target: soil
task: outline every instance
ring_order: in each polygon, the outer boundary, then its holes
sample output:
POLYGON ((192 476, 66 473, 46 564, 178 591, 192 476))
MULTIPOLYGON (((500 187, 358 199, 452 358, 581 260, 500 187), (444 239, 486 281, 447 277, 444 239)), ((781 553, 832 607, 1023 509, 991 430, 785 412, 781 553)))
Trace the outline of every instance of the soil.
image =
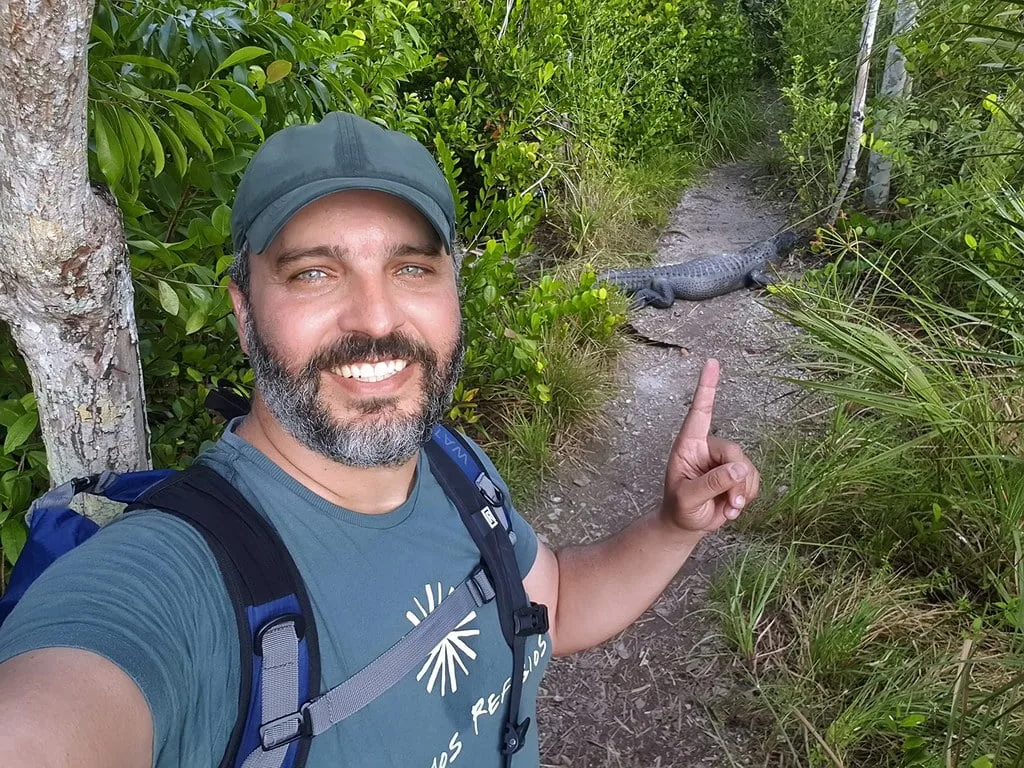
MULTIPOLYGON (((722 362, 722 377, 716 403, 714 433, 742 443, 756 463, 763 436, 785 420, 795 398, 794 387, 778 378, 795 373, 787 366, 787 340, 796 332, 766 308, 767 293, 742 291, 702 302, 678 302, 669 310, 643 309, 630 314, 635 333, 622 359, 620 393, 607 407, 606 426, 592 436, 582 451, 562 457, 561 465, 526 513, 543 541, 554 547, 600 540, 659 503, 667 453, 688 407, 702 364, 711 356, 722 362)), ((542 766, 681 768, 755 765, 758 734, 742 713, 751 687, 739 661, 727 650, 708 604, 708 590, 716 570, 742 547, 742 537, 728 529, 706 539, 658 601, 633 626, 603 646, 552 662, 540 693, 538 716, 542 766)), ((759 192, 753 166, 737 163, 717 167, 682 196, 658 242, 656 262, 673 263, 708 254, 734 250, 775 234, 787 224, 785 205, 759 192)))

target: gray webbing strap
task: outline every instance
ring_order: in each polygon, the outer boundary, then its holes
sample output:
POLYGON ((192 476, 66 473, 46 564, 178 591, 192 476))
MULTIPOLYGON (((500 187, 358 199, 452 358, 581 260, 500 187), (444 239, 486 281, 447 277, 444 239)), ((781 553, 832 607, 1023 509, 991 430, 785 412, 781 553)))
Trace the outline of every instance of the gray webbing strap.
POLYGON ((263 725, 260 731, 263 748, 257 748, 246 758, 242 768, 280 768, 285 758, 289 744, 300 731, 302 716, 295 712, 299 688, 298 668, 299 664, 299 643, 294 622, 286 621, 270 627, 261 634, 262 664, 261 700, 263 725))
POLYGON ((284 622, 264 632, 262 642, 263 670, 262 687, 263 725, 260 730, 262 745, 247 756, 242 768, 280 768, 285 758, 289 744, 300 736, 316 736, 349 717, 390 689, 410 672, 452 631, 475 609, 494 599, 495 591, 482 568, 478 568, 468 579, 442 601, 434 611, 381 655, 338 686, 295 710, 298 694, 298 642, 293 622, 284 622))
MULTIPOLYGON (((68 481, 47 491, 33 502, 26 514, 26 521, 30 523, 36 509, 52 508, 59 509, 68 507, 78 492, 74 486, 83 479, 68 481)), ((119 476, 111 470, 105 470, 92 478, 93 481, 89 487, 82 489, 97 495, 104 493, 108 487, 119 476)))
POLYGON ((39 497, 32 503, 27 514, 27 520, 31 522, 31 517, 34 513, 36 509, 51 508, 63 508, 68 506, 73 498, 76 494, 74 487, 74 481, 69 481, 49 490, 39 497))

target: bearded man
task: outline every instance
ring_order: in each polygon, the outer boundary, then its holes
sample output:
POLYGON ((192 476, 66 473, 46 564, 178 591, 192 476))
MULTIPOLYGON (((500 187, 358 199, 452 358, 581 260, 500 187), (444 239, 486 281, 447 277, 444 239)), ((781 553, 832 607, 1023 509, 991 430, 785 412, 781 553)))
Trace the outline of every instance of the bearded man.
MULTIPOLYGON (((463 354, 453 197, 443 174, 422 144, 350 114, 332 113, 318 124, 289 127, 270 137, 247 167, 232 213, 235 262, 229 288, 243 348, 251 360, 255 384, 251 412, 230 422, 217 445, 197 460, 228 480, 279 533, 305 582, 319 634, 322 691, 371 662, 439 606, 481 556, 425 458, 423 447, 450 405, 463 354)), ((156 509, 129 513, 57 562, 33 585, 0 631, 0 765, 58 768, 211 768, 221 764, 239 709, 239 642, 230 597, 209 546, 189 525, 156 509)), ((544 666, 553 654, 568 654, 604 641, 624 629, 656 599, 704 535, 736 517, 758 491, 758 473, 738 446, 709 436, 718 367, 712 360, 705 366, 692 405, 669 456, 662 505, 604 542, 554 552, 540 542, 524 519, 508 508, 516 562, 529 600, 547 606, 551 629, 532 638, 524 663, 521 713, 532 719, 544 666)), ((438 647, 438 663, 427 663, 350 718, 312 739, 306 763, 311 768, 346 766, 506 766, 498 749, 512 658, 492 602, 471 613, 438 647)), ((510 763, 523 768, 538 768, 537 728, 531 728, 510 763)), ((493 464, 473 445, 479 461, 496 477, 493 464)))

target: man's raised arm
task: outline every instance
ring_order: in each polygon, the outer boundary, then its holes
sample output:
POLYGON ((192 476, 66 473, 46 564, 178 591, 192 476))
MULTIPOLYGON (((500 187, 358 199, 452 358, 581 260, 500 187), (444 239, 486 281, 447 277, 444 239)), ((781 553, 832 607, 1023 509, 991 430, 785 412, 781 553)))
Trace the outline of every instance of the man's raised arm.
POLYGON ((759 473, 738 445, 709 435, 719 374, 718 361, 710 360, 705 364, 689 411, 672 448, 666 472, 664 496, 659 508, 645 515, 614 536, 589 546, 569 547, 555 553, 541 544, 534 566, 523 582, 531 600, 548 605, 554 654, 563 655, 594 646, 626 628, 656 600, 703 537, 736 517, 759 492, 759 473))

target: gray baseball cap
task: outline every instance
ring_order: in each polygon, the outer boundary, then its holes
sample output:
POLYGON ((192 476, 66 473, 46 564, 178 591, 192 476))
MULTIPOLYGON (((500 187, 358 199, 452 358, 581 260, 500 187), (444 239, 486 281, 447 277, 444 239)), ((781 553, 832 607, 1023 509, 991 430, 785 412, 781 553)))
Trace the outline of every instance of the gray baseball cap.
POLYGON ((455 237, 455 215, 454 200, 446 179, 426 147, 406 134, 389 130, 351 113, 332 112, 315 124, 289 126, 271 135, 251 159, 238 188, 231 216, 232 243, 236 254, 245 246, 255 254, 265 250, 291 217, 308 204, 335 192, 353 189, 380 191, 394 195, 408 202, 421 212, 435 229, 450 254, 455 237))

